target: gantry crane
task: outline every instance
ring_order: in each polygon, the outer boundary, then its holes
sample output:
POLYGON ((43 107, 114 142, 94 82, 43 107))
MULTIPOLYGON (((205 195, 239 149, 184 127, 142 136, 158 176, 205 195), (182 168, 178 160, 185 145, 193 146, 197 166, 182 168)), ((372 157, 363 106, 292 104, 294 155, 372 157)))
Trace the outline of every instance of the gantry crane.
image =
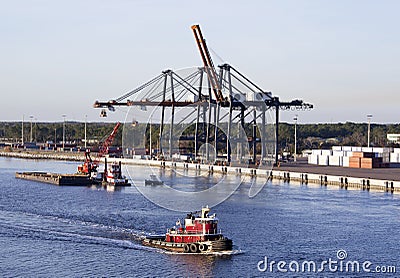
MULTIPOLYGON (((94 108, 107 108, 111 111, 115 111, 115 106, 131 106, 160 108, 161 114, 160 120, 159 145, 160 154, 166 152, 172 160, 175 110, 176 107, 196 108, 194 115, 197 115, 195 122, 194 147, 196 157, 199 146, 199 140, 204 140, 207 148, 212 139, 211 125, 214 125, 214 146, 215 158, 218 153, 217 141, 219 137, 218 133, 221 119, 227 119, 226 144, 226 162, 231 163, 231 146, 242 144, 232 134, 233 120, 238 119, 240 126, 244 127, 246 115, 253 115, 253 128, 251 145, 253 150, 253 162, 256 158, 257 135, 256 128, 257 119, 261 118, 260 132, 262 140, 261 159, 268 159, 266 141, 266 110, 275 109, 275 163, 278 163, 279 111, 291 109, 312 109, 313 105, 296 99, 288 102, 283 102, 277 97, 265 92, 242 73, 229 64, 220 65, 218 75, 199 25, 191 26, 205 68, 197 68, 196 72, 183 77, 171 70, 166 70, 154 78, 133 90, 116 99, 107 102, 95 101, 94 108), (170 115, 168 149, 163 147, 162 143, 164 139, 163 134, 164 127, 166 123, 164 115, 167 108, 170 108, 170 115), (207 94, 202 90, 204 73, 206 73, 210 89, 207 94), (197 97, 184 100, 182 94, 197 97), (226 114, 220 117, 220 109, 226 114), (227 92, 228 97, 224 97, 223 92, 227 92), (214 121, 212 121, 212 111, 214 111, 214 121), (200 123, 200 116, 203 120, 203 124, 200 123), (137 98, 130 100, 132 96, 137 98), (199 131, 202 126, 203 130, 199 131)), ((102 115, 107 114, 102 109, 102 115)))
POLYGON ((192 25, 191 27, 195 37, 200 53, 204 66, 206 72, 215 97, 217 103, 227 102, 226 101, 222 94, 221 87, 214 65, 205 40, 203 36, 199 25, 192 25))

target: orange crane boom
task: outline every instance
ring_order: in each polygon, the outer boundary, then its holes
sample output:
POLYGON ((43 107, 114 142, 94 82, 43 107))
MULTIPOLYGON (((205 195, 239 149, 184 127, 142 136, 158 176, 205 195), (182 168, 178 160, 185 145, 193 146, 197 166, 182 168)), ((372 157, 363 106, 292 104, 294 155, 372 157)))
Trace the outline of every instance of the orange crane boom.
POLYGON ((98 167, 100 163, 101 158, 106 154, 109 147, 112 143, 121 124, 121 123, 117 122, 111 133, 101 145, 97 154, 94 160, 90 157, 90 149, 85 150, 85 162, 81 165, 78 166, 78 173, 90 174, 92 172, 96 172, 98 167))
POLYGON ((221 91, 221 86, 218 80, 218 78, 213 62, 206 43, 204 39, 199 25, 192 25, 191 27, 195 37, 200 53, 206 72, 214 93, 217 102, 221 102, 225 101, 221 91))

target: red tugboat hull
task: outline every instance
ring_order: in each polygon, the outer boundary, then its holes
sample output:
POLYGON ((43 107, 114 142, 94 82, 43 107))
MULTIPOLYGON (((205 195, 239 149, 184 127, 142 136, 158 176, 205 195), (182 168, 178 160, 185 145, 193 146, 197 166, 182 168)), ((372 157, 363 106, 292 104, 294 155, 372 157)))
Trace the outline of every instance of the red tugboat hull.
POLYGON ((143 245, 162 249, 179 253, 207 253, 225 251, 231 251, 233 245, 232 240, 224 237, 218 240, 188 243, 182 243, 168 242, 164 240, 160 239, 154 239, 146 238, 142 241, 143 245))
POLYGON ((143 245, 149 246, 175 252, 184 253, 206 253, 226 251, 231 251, 233 246, 232 240, 217 232, 217 226, 218 220, 215 214, 209 215, 210 210, 207 206, 200 211, 200 215, 196 217, 191 213, 188 214, 184 221, 184 226, 179 219, 176 223, 176 227, 169 229, 165 235, 158 235, 148 236, 142 241, 143 245))

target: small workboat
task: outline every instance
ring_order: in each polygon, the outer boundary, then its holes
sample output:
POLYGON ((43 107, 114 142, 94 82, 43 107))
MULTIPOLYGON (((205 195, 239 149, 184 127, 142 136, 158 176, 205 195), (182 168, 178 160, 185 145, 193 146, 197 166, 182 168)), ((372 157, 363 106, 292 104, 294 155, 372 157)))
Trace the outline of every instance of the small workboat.
POLYGON ((150 179, 145 179, 145 185, 163 185, 163 181, 159 180, 156 175, 150 175, 150 179))
POLYGON ((168 229, 166 235, 152 235, 146 236, 142 243, 144 245, 181 253, 207 253, 225 251, 231 251, 233 245, 232 240, 226 237, 220 232, 217 231, 218 220, 216 214, 210 215, 210 208, 207 206, 202 208, 200 212, 189 213, 184 220, 184 225, 182 225, 180 220, 177 221, 175 227, 168 229), (200 213, 196 217, 194 213, 200 213))
POLYGON ((121 163, 114 162, 109 165, 106 164, 107 169, 105 173, 105 179, 104 183, 107 185, 118 186, 130 186, 130 184, 125 176, 122 175, 121 163))

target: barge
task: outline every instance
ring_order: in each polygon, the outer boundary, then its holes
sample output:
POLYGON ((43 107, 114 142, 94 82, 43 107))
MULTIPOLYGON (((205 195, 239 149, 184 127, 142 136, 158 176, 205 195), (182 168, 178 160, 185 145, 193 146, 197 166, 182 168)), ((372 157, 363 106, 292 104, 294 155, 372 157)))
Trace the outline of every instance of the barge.
POLYGON ((168 229, 165 235, 148 235, 142 242, 143 245, 180 253, 201 253, 205 254, 213 252, 227 251, 231 251, 233 246, 232 240, 226 237, 220 232, 217 231, 218 220, 215 214, 209 215, 210 209, 208 206, 202 208, 197 217, 193 213, 189 213, 184 220, 184 225, 182 225, 180 220, 177 221, 175 227, 168 229))
POLYGON ((57 173, 35 172, 16 172, 15 178, 30 180, 47 183, 63 186, 85 186, 93 184, 93 181, 87 175, 79 174, 61 174, 57 173))
POLYGON ((87 174, 80 172, 73 174, 47 173, 49 172, 16 172, 15 177, 19 179, 22 179, 40 182, 53 184, 61 186, 83 186, 100 185, 109 187, 110 186, 131 186, 126 177, 122 175, 121 167, 121 163, 113 163, 103 172, 92 172, 89 174, 87 174))

